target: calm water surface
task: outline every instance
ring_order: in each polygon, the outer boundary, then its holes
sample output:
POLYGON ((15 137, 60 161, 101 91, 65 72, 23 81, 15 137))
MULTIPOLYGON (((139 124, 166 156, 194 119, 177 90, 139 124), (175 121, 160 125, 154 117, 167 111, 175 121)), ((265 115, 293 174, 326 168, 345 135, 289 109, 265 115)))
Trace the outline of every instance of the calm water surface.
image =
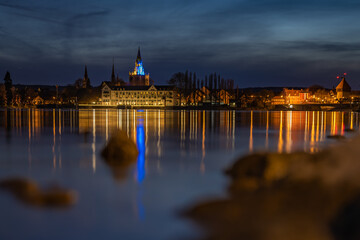
POLYGON ((346 134, 346 129, 359 129, 359 114, 347 112, 305 112, 181 111, 145 110, 27 110, 0 110, 0 179, 16 176, 32 178, 44 186, 56 183, 76 191, 79 198, 77 204, 71 208, 65 210, 36 208, 25 205, 19 202, 6 192, 0 192, 0 208, 1 216, 0 239, 173 239, 179 239, 198 234, 198 229, 186 220, 178 217, 178 212, 197 201, 210 197, 223 197, 227 179, 221 172, 238 157, 250 152, 267 150, 281 152, 289 152, 299 150, 315 152, 323 147, 336 142, 325 137, 330 134, 346 134), (137 162, 128 171, 127 177, 114 176, 101 157, 100 152, 113 131, 118 128, 124 130, 136 142, 140 152, 137 162))

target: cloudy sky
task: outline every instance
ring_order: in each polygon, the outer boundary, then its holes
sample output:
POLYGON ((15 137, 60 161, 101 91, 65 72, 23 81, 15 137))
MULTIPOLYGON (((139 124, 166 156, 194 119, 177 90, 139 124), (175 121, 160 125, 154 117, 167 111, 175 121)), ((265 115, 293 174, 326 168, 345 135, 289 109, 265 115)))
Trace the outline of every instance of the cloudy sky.
POLYGON ((125 0, 63 0, 59 1, 37 0, 0 0, 0 75, 9 70, 15 83, 49 84, 70 84, 83 75, 84 65, 88 65, 89 76, 93 86, 110 79, 112 60, 114 56, 116 70, 123 79, 128 79, 128 71, 133 68, 138 46, 141 46, 145 70, 159 84, 165 83, 173 73, 187 70, 196 71, 200 77, 207 72, 216 72, 227 78, 233 78, 240 87, 273 86, 309 86, 315 84, 331 87, 337 84, 336 76, 343 72, 348 72, 348 81, 355 90, 360 88, 360 1, 350 0, 206 0, 139 0, 135 1, 125 0))

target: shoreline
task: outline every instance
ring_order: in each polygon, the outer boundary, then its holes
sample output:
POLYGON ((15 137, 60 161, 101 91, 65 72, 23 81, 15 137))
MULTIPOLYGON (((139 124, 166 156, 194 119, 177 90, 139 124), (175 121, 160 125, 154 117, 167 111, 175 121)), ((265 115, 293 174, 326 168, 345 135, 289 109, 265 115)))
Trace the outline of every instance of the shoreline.
POLYGON ((360 105, 356 104, 340 104, 324 105, 318 104, 296 105, 276 105, 268 107, 258 108, 260 107, 241 107, 219 106, 171 106, 167 107, 147 106, 113 106, 91 105, 79 105, 65 104, 63 105, 42 105, 28 106, 14 107, 16 106, 8 107, 1 107, 4 109, 148 109, 171 110, 215 110, 217 111, 222 110, 227 111, 231 110, 244 111, 354 111, 356 112, 360 111, 360 105))

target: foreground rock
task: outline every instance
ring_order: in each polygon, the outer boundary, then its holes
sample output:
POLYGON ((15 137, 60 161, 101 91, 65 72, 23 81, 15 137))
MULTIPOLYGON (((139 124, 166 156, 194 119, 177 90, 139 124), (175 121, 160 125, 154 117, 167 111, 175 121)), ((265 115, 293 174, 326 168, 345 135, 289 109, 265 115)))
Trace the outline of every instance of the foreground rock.
POLYGON ((342 140, 345 139, 345 136, 341 135, 328 135, 327 138, 332 139, 342 140))
POLYGON ((315 154, 310 154, 301 152, 289 154, 261 153, 243 157, 225 172, 232 179, 228 189, 229 198, 221 199, 200 203, 186 211, 185 215, 200 224, 208 234, 204 239, 230 239, 275 240, 285 239, 289 240, 312 239, 321 240, 344 239, 360 239, 360 158, 360 136, 349 142, 345 142, 338 146, 315 154))
POLYGON ((126 132, 119 130, 113 133, 107 144, 102 151, 102 155, 104 159, 107 164, 112 170, 114 175, 116 179, 121 179, 125 178, 128 167, 132 165, 137 159, 139 153, 135 143, 127 136, 126 132))
POLYGON ((76 201, 77 198, 75 192, 58 187, 59 186, 50 187, 46 189, 40 189, 37 184, 33 181, 27 179, 17 178, 11 178, 0 182, 0 188, 9 192, 13 194, 16 198, 25 203, 33 206, 50 207, 67 207, 73 205, 76 201))

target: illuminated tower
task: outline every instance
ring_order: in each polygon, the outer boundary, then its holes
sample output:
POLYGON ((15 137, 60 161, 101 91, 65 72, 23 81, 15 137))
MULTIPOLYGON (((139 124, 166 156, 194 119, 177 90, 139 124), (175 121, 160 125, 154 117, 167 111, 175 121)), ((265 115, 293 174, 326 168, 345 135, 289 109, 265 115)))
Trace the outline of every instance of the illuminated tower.
MULTIPOLYGON (((350 86, 345 79, 345 78, 347 74, 345 72, 341 78, 341 81, 336 88, 337 98, 338 99, 347 98, 349 97, 351 92, 351 88, 350 86)), ((339 75, 337 78, 340 79, 339 75)))
POLYGON ((140 51, 140 46, 138 49, 137 57, 135 63, 135 67, 133 71, 131 72, 129 72, 129 79, 130 85, 135 86, 141 86, 145 85, 148 86, 150 85, 150 81, 149 74, 145 74, 145 73, 141 56, 140 51))

